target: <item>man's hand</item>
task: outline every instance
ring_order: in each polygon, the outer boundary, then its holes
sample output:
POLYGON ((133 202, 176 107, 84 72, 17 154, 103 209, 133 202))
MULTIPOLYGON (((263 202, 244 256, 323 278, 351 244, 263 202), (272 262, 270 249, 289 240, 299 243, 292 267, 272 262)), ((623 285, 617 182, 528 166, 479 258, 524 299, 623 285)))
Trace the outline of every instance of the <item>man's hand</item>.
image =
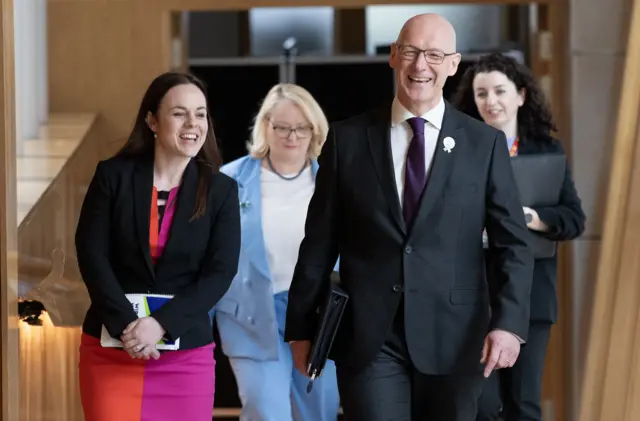
POLYGON ((143 317, 129 324, 123 332, 121 338, 125 351, 133 358, 139 358, 147 360, 150 358, 158 359, 160 355, 156 348, 156 344, 158 343, 165 333, 164 328, 152 317, 143 317))
POLYGON ((303 375, 308 376, 307 371, 308 361, 311 344, 311 342, 307 340, 301 341, 294 341, 290 343, 290 346, 293 358, 294 367, 303 375))
POLYGON ((492 371, 496 369, 513 367, 520 353, 520 342, 516 336, 509 332, 498 330, 494 330, 488 334, 485 340, 482 352, 481 364, 486 364, 484 374, 485 378, 488 378, 492 371))
POLYGON ((527 223, 527 227, 532 230, 540 232, 544 232, 548 231, 548 226, 540 219, 538 214, 535 210, 528 207, 523 207, 524 214, 530 216, 530 220, 527 223))

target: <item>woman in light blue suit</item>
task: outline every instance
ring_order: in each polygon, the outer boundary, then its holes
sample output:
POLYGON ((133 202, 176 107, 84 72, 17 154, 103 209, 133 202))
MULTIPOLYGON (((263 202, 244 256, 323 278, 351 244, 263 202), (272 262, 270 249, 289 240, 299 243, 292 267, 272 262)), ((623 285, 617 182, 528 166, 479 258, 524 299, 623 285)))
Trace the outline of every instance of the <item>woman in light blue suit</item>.
POLYGON ((321 377, 316 381, 310 395, 306 391, 308 379, 294 368, 289 346, 283 339, 288 292, 304 231, 307 208, 315 187, 316 159, 328 133, 328 124, 323 112, 313 97, 302 87, 290 84, 281 84, 272 88, 267 95, 257 116, 248 147, 249 155, 224 166, 220 169, 238 182, 242 230, 242 245, 238 272, 228 292, 215 307, 215 315, 221 339, 222 350, 228 356, 237 381, 242 407, 241 421, 336 421, 339 405, 335 366, 330 360, 321 377))

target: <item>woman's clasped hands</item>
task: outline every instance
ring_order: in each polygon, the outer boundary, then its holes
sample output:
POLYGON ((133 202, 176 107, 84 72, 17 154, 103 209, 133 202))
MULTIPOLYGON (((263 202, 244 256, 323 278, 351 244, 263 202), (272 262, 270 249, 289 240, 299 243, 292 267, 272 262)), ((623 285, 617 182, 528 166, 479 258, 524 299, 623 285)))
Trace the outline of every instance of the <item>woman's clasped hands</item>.
POLYGON ((121 339, 125 351, 133 358, 148 360, 152 358, 156 360, 160 358, 160 354, 155 345, 162 339, 166 332, 164 328, 152 317, 143 317, 132 322, 124 329, 121 339))

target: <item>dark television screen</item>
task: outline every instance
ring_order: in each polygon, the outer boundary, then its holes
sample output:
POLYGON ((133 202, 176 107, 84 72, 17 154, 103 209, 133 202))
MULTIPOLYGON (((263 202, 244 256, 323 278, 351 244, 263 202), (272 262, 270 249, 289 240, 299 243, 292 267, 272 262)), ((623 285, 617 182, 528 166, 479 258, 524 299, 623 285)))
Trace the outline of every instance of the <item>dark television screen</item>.
POLYGON ((393 72, 387 62, 351 62, 331 61, 333 62, 297 63, 296 70, 296 83, 310 91, 322 108, 330 122, 339 121, 372 109, 392 99, 394 94, 394 87, 393 72))
POLYGON ((279 82, 279 68, 277 64, 245 64, 223 65, 191 65, 190 71, 206 83, 210 110, 218 143, 225 163, 246 155, 246 145, 254 119, 264 98, 269 90, 279 82))

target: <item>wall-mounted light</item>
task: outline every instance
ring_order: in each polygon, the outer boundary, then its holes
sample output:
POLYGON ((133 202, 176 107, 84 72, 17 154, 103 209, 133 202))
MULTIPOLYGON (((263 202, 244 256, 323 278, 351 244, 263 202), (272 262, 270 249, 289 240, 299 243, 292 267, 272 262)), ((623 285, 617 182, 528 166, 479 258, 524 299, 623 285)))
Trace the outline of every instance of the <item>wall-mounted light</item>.
POLYGON ((18 314, 20 319, 26 323, 32 326, 42 326, 43 322, 40 317, 45 310, 43 304, 37 301, 24 300, 18 302, 18 314))

